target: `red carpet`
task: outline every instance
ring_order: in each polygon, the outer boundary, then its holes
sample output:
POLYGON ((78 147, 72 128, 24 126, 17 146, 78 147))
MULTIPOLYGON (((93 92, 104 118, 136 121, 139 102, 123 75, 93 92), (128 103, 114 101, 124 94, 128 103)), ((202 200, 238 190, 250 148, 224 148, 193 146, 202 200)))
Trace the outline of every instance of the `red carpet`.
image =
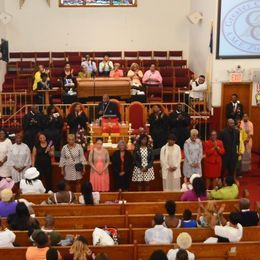
POLYGON ((252 157, 252 171, 247 173, 243 173, 243 177, 239 179, 240 185, 240 187, 241 195, 244 189, 248 189, 250 196, 249 194, 249 198, 251 201, 251 207, 254 208, 255 201, 260 201, 260 156, 255 154, 253 154, 252 157))

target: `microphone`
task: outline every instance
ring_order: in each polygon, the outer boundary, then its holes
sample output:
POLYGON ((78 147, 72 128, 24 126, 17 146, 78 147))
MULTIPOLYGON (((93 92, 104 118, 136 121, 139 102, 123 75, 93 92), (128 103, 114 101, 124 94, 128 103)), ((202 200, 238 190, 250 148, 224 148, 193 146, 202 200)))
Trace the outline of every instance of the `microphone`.
POLYGON ((46 150, 50 149, 53 144, 53 141, 51 139, 45 151, 45 153, 49 152, 46 150))

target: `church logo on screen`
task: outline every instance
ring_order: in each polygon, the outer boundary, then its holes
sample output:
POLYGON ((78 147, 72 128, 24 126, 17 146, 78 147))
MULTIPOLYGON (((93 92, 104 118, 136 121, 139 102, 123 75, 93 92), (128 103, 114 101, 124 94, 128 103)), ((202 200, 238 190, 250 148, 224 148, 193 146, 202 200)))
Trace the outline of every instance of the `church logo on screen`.
POLYGON ((260 0, 250 0, 244 2, 237 5, 228 12, 224 18, 222 24, 222 28, 223 34, 225 38, 228 42, 230 44, 237 49, 245 52, 251 54, 258 54, 259 56, 260 50, 260 0))

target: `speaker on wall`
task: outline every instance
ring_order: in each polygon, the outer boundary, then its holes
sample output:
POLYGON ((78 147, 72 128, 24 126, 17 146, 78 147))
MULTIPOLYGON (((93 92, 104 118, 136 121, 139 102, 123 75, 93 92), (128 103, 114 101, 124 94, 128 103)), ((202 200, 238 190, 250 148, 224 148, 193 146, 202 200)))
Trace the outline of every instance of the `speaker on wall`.
POLYGON ((199 11, 195 11, 193 12, 188 15, 187 14, 187 19, 188 19, 190 23, 194 24, 198 24, 203 18, 203 17, 202 13, 198 12, 199 11))

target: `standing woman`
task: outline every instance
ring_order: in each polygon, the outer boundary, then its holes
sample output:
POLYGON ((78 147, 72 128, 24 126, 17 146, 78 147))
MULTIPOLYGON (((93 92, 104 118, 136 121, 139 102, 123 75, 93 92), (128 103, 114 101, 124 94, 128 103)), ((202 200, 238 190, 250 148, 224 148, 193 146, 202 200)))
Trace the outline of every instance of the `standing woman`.
POLYGON ((116 188, 120 191, 126 191, 128 190, 131 177, 133 169, 133 158, 131 152, 127 151, 127 149, 125 141, 121 140, 118 144, 118 150, 114 152, 113 156, 112 157, 112 163, 113 171, 116 183, 116 188))
POLYGON ((221 176, 222 162, 222 156, 225 152, 224 147, 222 141, 217 139, 217 132, 213 130, 210 135, 210 139, 204 142, 204 151, 205 155, 204 162, 204 174, 206 178, 206 187, 207 189, 214 188, 217 186, 218 178, 222 177, 221 176))
POLYGON ((97 191, 101 192, 105 191, 109 191, 110 182, 109 177, 109 173, 108 168, 110 160, 109 158, 109 154, 107 150, 103 148, 103 143, 102 139, 98 138, 96 140, 95 146, 91 152, 90 150, 89 157, 89 163, 91 168, 90 171, 90 181, 93 187, 93 191, 97 191))
POLYGON ((184 151, 185 157, 183 166, 184 182, 186 183, 190 177, 194 174, 199 174, 200 176, 202 175, 201 166, 201 162, 203 155, 202 141, 198 138, 198 130, 194 129, 193 128, 190 132, 190 138, 185 141, 184 146, 184 151))
POLYGON ((160 154, 160 159, 162 171, 163 187, 163 191, 180 191, 181 181, 181 159, 182 159, 180 147, 176 144, 176 138, 174 135, 170 134, 168 137, 168 143, 162 147, 160 154))
POLYGON ((241 122, 241 128, 244 129, 247 134, 247 139, 245 143, 245 151, 242 157, 242 161, 241 170, 243 172, 251 171, 251 156, 253 141, 254 128, 253 124, 249 119, 248 115, 246 114, 244 114, 243 119, 241 122))
POLYGON ((134 168, 133 172, 132 181, 138 183, 138 190, 141 191, 142 189, 142 184, 144 184, 145 188, 147 191, 150 189, 149 182, 155 179, 154 173, 153 162, 154 161, 152 149, 149 145, 149 139, 147 135, 143 134, 142 134, 137 141, 136 147, 134 153, 134 168))
POLYGON ((70 185, 75 185, 76 187, 76 192, 80 192, 81 190, 81 185, 80 181, 82 178, 85 172, 85 166, 87 163, 85 158, 83 149, 81 145, 76 143, 75 136, 74 134, 69 134, 67 137, 67 144, 63 146, 61 153, 60 164, 59 162, 59 167, 61 167, 61 174, 68 183, 70 185))
POLYGON ((46 124, 47 126, 44 132, 49 140, 52 140, 56 151, 60 151, 61 147, 61 139, 63 124, 63 120, 58 110, 55 106, 52 105, 47 108, 47 120, 46 124))
POLYGON ((8 154, 8 159, 7 163, 10 168, 12 178, 16 184, 17 183, 18 183, 18 187, 21 180, 22 179, 24 179, 24 174, 27 168, 28 169, 31 165, 31 152, 29 148, 26 144, 23 143, 23 137, 21 133, 17 133, 15 137, 15 142, 10 149, 9 153, 8 154))
POLYGON ((45 181, 45 186, 47 191, 51 190, 52 184, 51 186, 52 170, 52 158, 54 155, 54 148, 52 140, 48 142, 46 136, 42 133, 41 132, 38 136, 38 144, 37 144, 33 147, 32 156, 32 167, 35 167, 40 173, 40 178, 45 181))
POLYGON ((7 138, 7 134, 2 128, 0 131, 0 179, 2 179, 7 177, 11 177, 11 173, 9 168, 7 164, 8 154, 8 153, 12 146, 12 144, 9 138, 7 138))

